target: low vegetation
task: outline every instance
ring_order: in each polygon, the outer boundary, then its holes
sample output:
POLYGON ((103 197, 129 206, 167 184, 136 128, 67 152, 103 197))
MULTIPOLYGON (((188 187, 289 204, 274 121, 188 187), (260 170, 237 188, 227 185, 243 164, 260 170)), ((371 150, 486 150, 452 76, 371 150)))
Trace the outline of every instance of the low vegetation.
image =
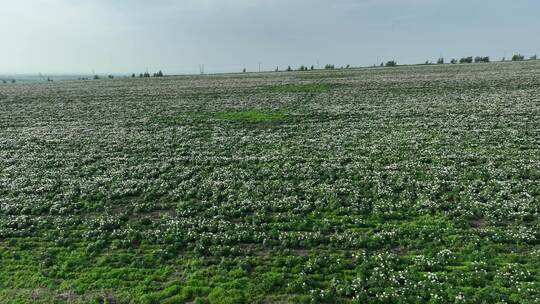
POLYGON ((116 77, 114 81, 62 81, 0 85, 0 303, 540 303, 540 144, 539 61, 480 64, 402 66, 395 68, 334 69, 303 72, 167 77, 167 81, 116 77))

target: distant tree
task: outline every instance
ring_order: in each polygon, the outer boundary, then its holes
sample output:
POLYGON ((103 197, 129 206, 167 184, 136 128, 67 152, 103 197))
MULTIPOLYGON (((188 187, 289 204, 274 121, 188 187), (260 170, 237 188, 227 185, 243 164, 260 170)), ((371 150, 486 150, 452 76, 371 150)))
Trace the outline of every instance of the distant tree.
POLYGON ((350 67, 350 65, 348 63, 346 66, 346 69, 349 69, 350 67))
POLYGON ((488 56, 484 57, 478 56, 476 58, 475 56, 474 62, 477 63, 488 63, 490 62, 490 58, 488 56))
POLYGON ((456 59, 452 59, 451 62, 451 64, 456 64, 458 61, 456 59))
POLYGON ((143 75, 143 77, 148 78, 150 77, 150 73, 149 72, 145 72, 143 75))
POLYGON ((6 80, 2 80, 3 84, 6 84, 8 82, 6 80))
POLYGON ((277 66, 276 65, 275 72, 279 72, 279 67, 277 66))
POLYGON ((467 57, 461 58, 459 62, 462 63, 472 63, 473 61, 473 57, 471 56, 469 57, 467 57))
POLYGON ((246 68, 243 68, 242 72, 245 73, 246 73, 246 68))
POLYGON ((286 70, 286 71, 290 71, 288 72, 292 71, 292 69, 290 65, 289 65, 286 70))
MULTIPOLYGON (((52 82, 53 80, 49 77, 47 77, 47 82, 52 82)), ((82 77, 81 80, 85 80, 88 78, 82 77)))
POLYGON ((301 65, 298 70, 301 71, 307 71, 308 70, 307 66, 301 65))
POLYGON ((442 57, 437 60, 437 64, 444 64, 444 58, 442 57))
POLYGON ((136 76, 134 72, 131 76, 133 78, 137 77, 136 76))
POLYGON ((12 78, 11 83, 16 83, 16 81, 17 80, 13 79, 12 78))
POLYGON ((384 65, 383 61, 382 63, 381 61, 380 66, 383 67, 384 65))
POLYGON ((110 79, 114 79, 114 76, 112 75, 108 75, 109 80, 110 79))
POLYGON ((310 68, 310 70, 314 70, 315 68, 313 64, 310 68))
POLYGON ((332 64, 326 64, 324 68, 325 69, 335 69, 335 66, 332 64))
POLYGON ((94 75, 93 78, 95 80, 97 80, 101 78, 97 75, 94 75))
POLYGON ((532 56, 528 59, 533 60, 537 60, 537 55, 536 54, 532 56))
POLYGON ((389 61, 385 64, 387 68, 388 67, 393 67, 397 66, 397 62, 395 60, 391 60, 389 61))
POLYGON ((504 57, 500 60, 503 62, 507 61, 506 60, 506 57, 504 57))
POLYGON ((145 77, 144 76, 143 73, 140 73, 139 76, 141 78, 145 77))
POLYGON ((154 77, 163 77, 164 75, 162 71, 160 69, 158 72, 153 74, 154 77))
POLYGON ((425 61, 425 65, 427 65, 431 64, 430 61, 425 61))
POLYGON ((519 54, 514 54, 512 58, 512 61, 520 61, 524 60, 525 57, 523 55, 519 54))

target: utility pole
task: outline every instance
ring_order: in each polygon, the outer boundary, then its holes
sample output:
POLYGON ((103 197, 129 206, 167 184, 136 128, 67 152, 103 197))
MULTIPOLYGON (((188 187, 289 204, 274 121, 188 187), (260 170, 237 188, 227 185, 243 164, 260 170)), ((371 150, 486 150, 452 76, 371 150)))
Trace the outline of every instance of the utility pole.
POLYGON ((258 70, 260 74, 261 71, 261 62, 258 62, 258 70))

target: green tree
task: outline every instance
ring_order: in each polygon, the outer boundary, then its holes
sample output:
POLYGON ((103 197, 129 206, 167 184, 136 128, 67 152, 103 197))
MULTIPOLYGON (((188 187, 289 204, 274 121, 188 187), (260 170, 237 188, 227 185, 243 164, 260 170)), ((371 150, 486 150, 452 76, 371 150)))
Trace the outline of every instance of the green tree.
POLYGON ((524 56, 520 54, 514 54, 512 57, 512 61, 520 61, 524 60, 525 56, 524 56))

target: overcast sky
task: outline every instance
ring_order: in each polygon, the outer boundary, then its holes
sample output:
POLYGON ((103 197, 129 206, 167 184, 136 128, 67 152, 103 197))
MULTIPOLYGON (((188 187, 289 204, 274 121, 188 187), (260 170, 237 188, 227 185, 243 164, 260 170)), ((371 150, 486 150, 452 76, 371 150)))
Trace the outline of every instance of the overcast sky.
POLYGON ((335 0, 77 0, 0 0, 0 74, 19 73, 92 73, 126 73, 162 70, 166 73, 197 73, 199 64, 204 63, 208 72, 238 71, 245 67, 252 72, 258 68, 258 62, 262 62, 262 69, 292 66, 332 63, 338 66, 349 64, 357 66, 395 59, 400 63, 416 63, 442 56, 446 58, 483 55, 499 60, 505 54, 520 52, 528 56, 540 52, 540 1, 536 0, 335 0))

